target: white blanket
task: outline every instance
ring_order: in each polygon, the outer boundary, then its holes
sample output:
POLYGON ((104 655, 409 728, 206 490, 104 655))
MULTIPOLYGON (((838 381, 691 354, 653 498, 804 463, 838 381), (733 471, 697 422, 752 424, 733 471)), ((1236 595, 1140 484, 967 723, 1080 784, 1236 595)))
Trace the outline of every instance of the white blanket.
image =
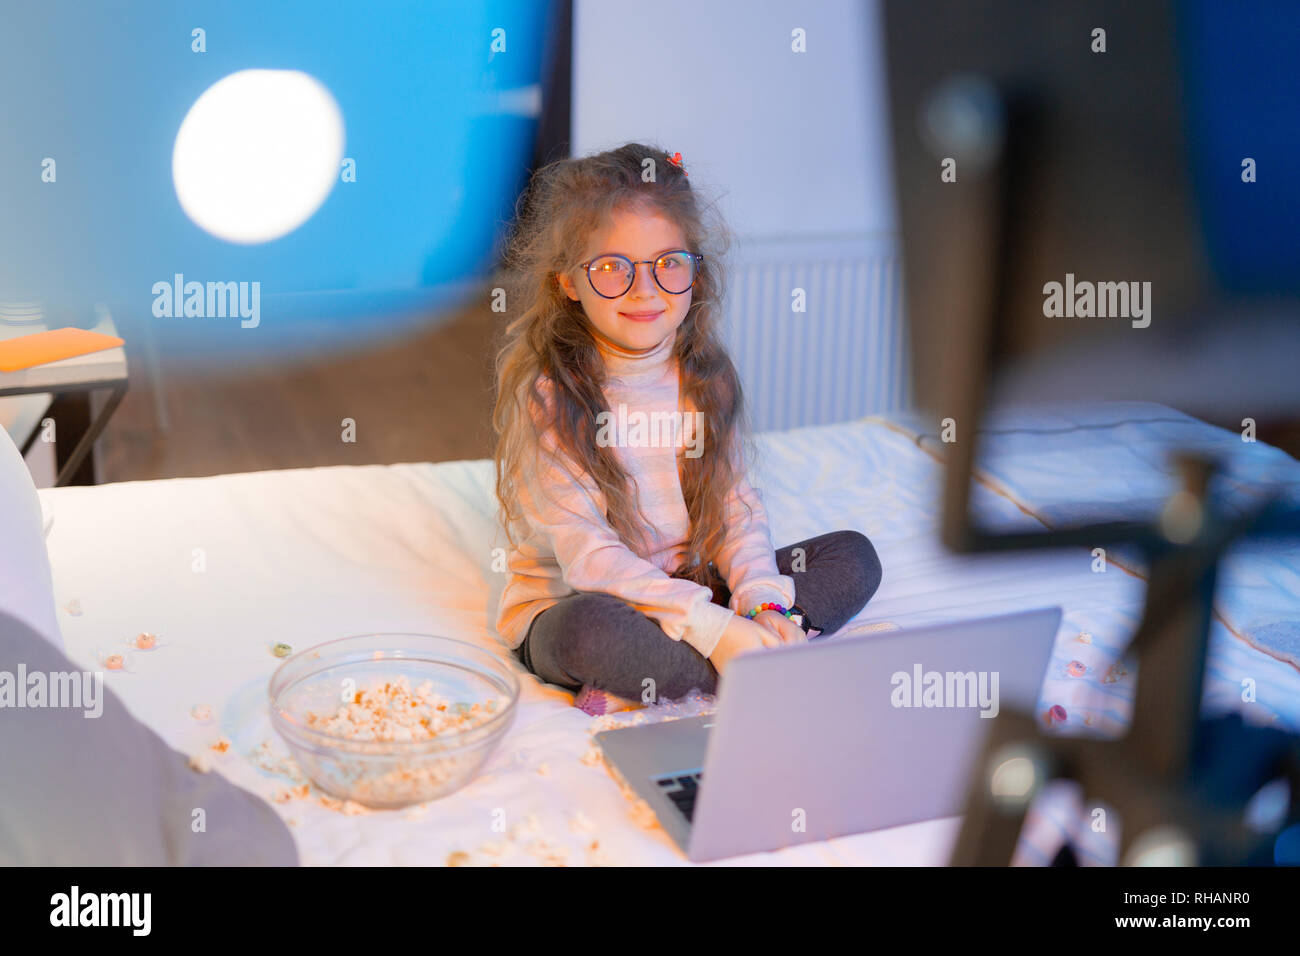
MULTIPOLYGON (((404 811, 351 813, 311 795, 277 803, 307 864, 437 864, 460 852, 468 862, 686 863, 664 831, 624 794, 598 759, 589 734, 611 725, 709 709, 710 698, 597 720, 571 707, 572 695, 526 674, 491 630, 503 577, 493 570, 493 549, 503 544, 496 525, 489 461, 317 468, 41 491, 55 518, 49 544, 59 618, 70 657, 90 667, 108 653, 126 653, 128 668, 107 678, 132 711, 178 750, 210 753, 214 769, 274 802, 293 782, 257 749, 267 740, 274 755, 286 753, 268 725, 265 685, 279 662, 269 651, 280 640, 298 649, 332 638, 375 631, 437 633, 496 649, 517 667, 524 687, 515 726, 475 780, 446 799, 404 811), (126 646, 141 630, 157 633, 160 646, 146 653, 126 646), (205 726, 190 716, 195 705, 210 705, 216 720, 205 726), (234 743, 226 755, 207 749, 222 734, 234 743)), ((1088 551, 957 558, 935 541, 941 472, 933 453, 906 418, 834 425, 763 436, 760 473, 777 546, 841 527, 861 530, 875 542, 885 571, 880 591, 853 623, 890 621, 903 627, 1057 604, 1066 610, 1039 707, 1064 706, 1066 727, 1118 731, 1128 716, 1134 677, 1110 669, 1137 624, 1145 581, 1118 568, 1095 574, 1088 551)), ((1300 678, 1294 666, 1260 651, 1216 621, 1206 691, 1207 702, 1300 730, 1300 678), (1241 703, 1242 677, 1256 681, 1257 702, 1241 703)), ((951 818, 741 858, 730 863, 943 864, 957 831, 951 818)), ((1080 832, 1077 807, 1064 792, 1036 809, 1022 838, 1017 860, 1042 863, 1070 833, 1087 863, 1113 859, 1113 837, 1080 832)), ((1049 502, 1016 501, 1015 493, 1069 500, 1070 488, 1044 493, 1029 477, 1061 466, 1060 456, 1023 456, 1005 478, 1023 478, 1023 488, 975 491, 979 512, 1002 523, 1033 522, 1027 511, 1049 502)), ((1298 578, 1276 573, 1262 583, 1276 620, 1300 621, 1298 578)), ((1111 441, 1130 444, 1178 413, 1155 406, 1125 406, 1126 432, 1111 441)), ((1132 484, 1154 465, 1128 456, 1132 484)))

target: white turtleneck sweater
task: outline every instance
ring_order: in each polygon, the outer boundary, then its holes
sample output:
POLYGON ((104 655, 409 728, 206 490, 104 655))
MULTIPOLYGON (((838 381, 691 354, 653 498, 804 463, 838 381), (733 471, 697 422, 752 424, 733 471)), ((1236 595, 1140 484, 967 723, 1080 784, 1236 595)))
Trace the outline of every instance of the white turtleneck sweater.
MULTIPOLYGON (((725 495, 726 537, 713 562, 733 593, 729 608, 713 604, 711 590, 693 582, 669 576, 683 562, 690 526, 678 472, 677 447, 648 438, 657 428, 639 434, 633 426, 613 446, 616 455, 636 486, 642 511, 651 523, 645 529, 650 547, 646 559, 626 547, 606 521, 606 501, 595 483, 570 456, 561 452, 552 432, 539 436, 540 455, 521 480, 519 492, 524 527, 515 528, 518 545, 507 558, 509 579, 502 593, 497 629, 512 650, 522 644, 535 616, 574 592, 603 592, 624 600, 658 623, 670 639, 687 641, 706 657, 711 654, 732 617, 767 601, 789 606, 794 603, 794 581, 778 572, 765 510, 759 496, 742 471, 734 488, 716 490, 725 495)), ((635 422, 637 413, 677 414, 680 386, 671 336, 649 353, 635 353, 598 342, 608 372, 604 395, 615 425, 622 419, 620 404, 626 408, 626 420, 635 422)), ((710 435, 702 434, 697 439, 704 455, 710 453, 710 435)), ((538 388, 549 400, 551 383, 543 377, 538 388)))

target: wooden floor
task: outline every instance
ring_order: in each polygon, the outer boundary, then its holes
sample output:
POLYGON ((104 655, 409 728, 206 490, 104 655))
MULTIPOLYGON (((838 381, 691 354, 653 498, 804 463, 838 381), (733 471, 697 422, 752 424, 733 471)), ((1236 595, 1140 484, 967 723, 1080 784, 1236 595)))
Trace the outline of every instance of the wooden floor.
POLYGON ((476 304, 403 339, 340 354, 322 354, 288 366, 273 358, 240 359, 238 372, 182 365, 159 350, 156 379, 140 337, 123 330, 131 373, 130 388, 97 445, 99 482, 195 476, 299 467, 484 458, 491 456, 492 351, 500 316, 476 304), (342 420, 354 419, 356 443, 343 442, 342 420))

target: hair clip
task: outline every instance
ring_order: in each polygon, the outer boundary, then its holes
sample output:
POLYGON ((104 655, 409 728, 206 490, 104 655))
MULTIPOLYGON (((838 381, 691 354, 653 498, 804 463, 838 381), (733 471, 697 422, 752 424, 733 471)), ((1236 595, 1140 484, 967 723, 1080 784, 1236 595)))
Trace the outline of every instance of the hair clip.
POLYGON ((667 156, 667 161, 683 171, 684 175, 690 175, 685 171, 680 151, 667 156))

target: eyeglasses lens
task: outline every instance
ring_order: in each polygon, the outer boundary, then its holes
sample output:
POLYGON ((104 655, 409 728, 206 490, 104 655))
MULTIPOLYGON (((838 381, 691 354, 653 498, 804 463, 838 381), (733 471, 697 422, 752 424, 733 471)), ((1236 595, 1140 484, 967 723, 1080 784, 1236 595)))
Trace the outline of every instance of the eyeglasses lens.
POLYGON ((659 258, 655 266, 655 277, 663 289, 672 294, 680 294, 690 288, 694 281, 695 261, 693 257, 683 251, 659 258))
MULTIPOLYGON (((623 295, 631 288, 634 280, 633 267, 630 260, 617 256, 604 256, 591 261, 588 270, 593 288, 602 296, 613 298, 623 295)), ((660 286, 669 294, 682 294, 693 285, 696 259, 684 251, 662 256, 654 265, 654 275, 660 286)))

